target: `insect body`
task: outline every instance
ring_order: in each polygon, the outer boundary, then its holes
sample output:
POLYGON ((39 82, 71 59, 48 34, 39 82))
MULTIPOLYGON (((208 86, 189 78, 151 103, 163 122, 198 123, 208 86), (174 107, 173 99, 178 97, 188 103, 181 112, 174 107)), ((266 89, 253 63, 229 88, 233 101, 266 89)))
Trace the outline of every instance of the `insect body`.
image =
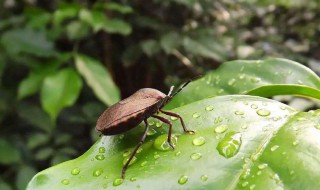
POLYGON ((156 118, 169 125, 168 137, 167 140, 170 146, 174 148, 171 142, 171 137, 172 125, 171 121, 163 117, 154 114, 160 112, 167 115, 176 117, 180 119, 182 127, 185 132, 194 132, 191 130, 187 130, 181 116, 175 113, 170 112, 162 110, 163 106, 169 101, 188 84, 191 80, 187 82, 172 95, 173 85, 170 90, 171 91, 167 95, 157 90, 149 88, 145 88, 139 90, 129 97, 113 105, 104 111, 97 121, 96 129, 106 136, 114 135, 123 133, 135 127, 144 120, 145 124, 145 129, 143 134, 138 145, 137 145, 122 169, 122 178, 124 178, 126 170, 130 162, 136 153, 138 149, 143 143, 146 137, 149 125, 148 126, 147 118, 152 117, 156 118))

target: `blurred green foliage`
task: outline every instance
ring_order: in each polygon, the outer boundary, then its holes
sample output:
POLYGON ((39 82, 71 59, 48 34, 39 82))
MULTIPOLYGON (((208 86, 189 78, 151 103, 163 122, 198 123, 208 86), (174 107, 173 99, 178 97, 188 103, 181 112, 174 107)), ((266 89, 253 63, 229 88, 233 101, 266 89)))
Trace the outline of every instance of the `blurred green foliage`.
POLYGON ((96 120, 105 107, 118 101, 121 97, 125 97, 141 87, 152 87, 165 91, 169 85, 175 84, 215 68, 223 61, 234 59, 255 59, 269 56, 284 57, 307 64, 315 71, 319 71, 320 47, 318 41, 320 33, 319 17, 320 11, 317 0, 305 2, 300 0, 290 1, 277 0, 271 1, 243 1, 175 0, 129 1, 123 0, 115 2, 107 1, 27 1, 5 0, 0 4, 0 159, 0 189, 23 189, 34 173, 49 166, 75 157, 85 151, 97 137, 94 127, 96 120))

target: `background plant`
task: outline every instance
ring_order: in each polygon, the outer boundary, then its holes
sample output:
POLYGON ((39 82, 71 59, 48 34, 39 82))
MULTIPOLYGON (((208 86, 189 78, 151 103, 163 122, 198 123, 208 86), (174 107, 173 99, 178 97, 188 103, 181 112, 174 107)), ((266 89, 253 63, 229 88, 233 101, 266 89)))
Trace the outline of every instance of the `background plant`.
MULTIPOLYGON (((0 123, 0 147, 1 189, 23 189, 33 174, 51 165, 73 158, 82 153, 91 145, 97 134, 93 130, 97 117, 109 105, 143 87, 153 87, 166 92, 169 85, 176 84, 203 73, 207 70, 215 68, 223 61, 234 59, 254 59, 269 56, 284 57, 304 63, 319 73, 319 42, 319 8, 316 1, 293 1, 289 2, 279 1, 268 2, 260 1, 235 2, 231 1, 193 1, 177 0, 138 2, 140 1, 120 1, 116 3, 109 1, 52 1, 44 3, 43 1, 17 1, 5 0, 0 7, 0 123)), ((305 107, 315 107, 313 103, 308 102, 305 107)))

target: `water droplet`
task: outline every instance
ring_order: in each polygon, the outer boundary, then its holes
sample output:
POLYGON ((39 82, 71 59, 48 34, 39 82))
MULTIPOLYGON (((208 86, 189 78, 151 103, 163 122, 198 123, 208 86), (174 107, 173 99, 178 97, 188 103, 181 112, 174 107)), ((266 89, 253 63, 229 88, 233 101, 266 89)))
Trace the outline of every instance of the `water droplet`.
POLYGON ((138 153, 138 154, 142 152, 143 149, 140 147, 139 147, 136 153, 138 153))
POLYGON ((265 169, 268 165, 266 164, 261 164, 257 166, 259 167, 258 168, 261 170, 265 169))
POLYGON ((235 114, 238 115, 244 115, 244 112, 240 111, 235 111, 235 114))
POLYGON ((297 140, 292 143, 294 145, 292 146, 297 146, 299 143, 299 141, 297 140))
POLYGON ((314 127, 317 129, 320 129, 320 125, 318 124, 317 123, 314 127))
POLYGON ((193 116, 193 118, 199 118, 200 116, 200 114, 199 113, 195 113, 191 116, 193 116))
POLYGON ((241 80, 245 78, 246 75, 244 74, 240 74, 239 76, 239 80, 240 78, 241 80))
POLYGON ((200 153, 194 153, 190 156, 192 160, 197 160, 201 158, 202 156, 202 154, 200 153))
POLYGON ((148 132, 147 130, 147 135, 150 136, 151 136, 157 133, 157 131, 153 128, 149 128, 148 132))
POLYGON ((179 118, 172 116, 169 118, 173 121, 177 120, 179 118))
POLYGON ((251 78, 250 81, 254 83, 257 83, 261 81, 261 79, 257 77, 253 78, 251 78))
POLYGON ((257 109, 259 107, 257 106, 259 105, 253 104, 251 106, 252 109, 257 109))
POLYGON ((208 180, 208 176, 206 175, 202 175, 200 179, 204 182, 208 180))
POLYGON ((108 187, 106 183, 104 185, 103 183, 103 188, 106 189, 108 187))
POLYGON ((137 180, 137 178, 136 177, 132 177, 131 176, 130 181, 132 181, 132 182, 137 180))
POLYGON ((285 110, 286 108, 286 106, 281 106, 280 109, 285 110))
POLYGON ((279 148, 279 145, 276 145, 272 146, 270 150, 272 151, 270 152, 273 152, 279 148))
POLYGON ((159 121, 159 122, 156 123, 156 127, 161 127, 163 123, 159 121))
POLYGON ((186 183, 188 180, 188 176, 183 175, 178 179, 178 183, 182 185, 186 183))
POLYGON ((143 161, 140 165, 143 167, 144 166, 147 164, 147 161, 143 161))
POLYGON ((149 126, 151 126, 155 125, 155 122, 152 120, 150 120, 149 122, 148 120, 149 126))
POLYGON ((70 183, 71 182, 67 179, 63 179, 62 181, 61 179, 61 183, 64 185, 69 185, 70 183))
POLYGON ((101 169, 98 169, 93 172, 93 176, 98 177, 99 176, 103 173, 103 169, 99 168, 101 169))
MULTIPOLYGON (((167 134, 163 134, 163 135, 158 136, 155 140, 153 145, 155 149, 165 151, 171 149, 171 148, 168 142, 167 141, 167 134)), ((171 138, 171 142, 173 145, 174 146, 177 142, 177 137, 174 135, 172 135, 171 138)))
POLYGON ((106 149, 103 147, 99 147, 99 153, 105 153, 106 149))
POLYGON ((241 175, 241 178, 244 179, 248 178, 251 172, 252 171, 248 168, 246 168, 241 175))
POLYGON ((113 186, 118 186, 122 184, 123 183, 123 179, 119 178, 116 178, 113 182, 113 186))
POLYGON ((94 157, 98 160, 104 160, 105 158, 105 156, 103 155, 97 155, 94 157))
POLYGON ((246 181, 247 182, 243 182, 242 185, 242 187, 245 187, 250 183, 246 181))
POLYGON ((175 153, 175 156, 177 156, 181 155, 181 152, 179 151, 175 153))
POLYGON ((297 84, 302 84, 304 83, 300 80, 296 81, 299 83, 297 84))
POLYGON ((228 130, 228 126, 226 125, 222 125, 218 126, 214 129, 216 133, 220 133, 219 134, 223 133, 228 130))
POLYGON ((292 175, 295 173, 292 169, 289 174, 292 175))
POLYGON ((158 155, 157 153, 155 156, 154 154, 154 159, 159 159, 160 157, 159 153, 158 155))
POLYGON ((263 109, 259 109, 257 112, 257 114, 263 117, 269 116, 271 113, 269 110, 263 109))
POLYGON ((258 171, 257 174, 258 176, 261 175, 262 171, 258 171))
POLYGON ((247 129, 248 128, 247 124, 244 124, 240 127, 243 129, 247 129))
POLYGON ((74 175, 78 175, 80 173, 80 169, 78 168, 74 168, 73 170, 72 168, 71 174, 74 175))
POLYGON ((123 157, 126 157, 130 155, 131 153, 131 151, 130 150, 126 150, 125 152, 124 150, 123 157))
POLYGON ((300 117, 296 119, 298 120, 296 121, 306 121, 307 119, 302 117, 300 117))
POLYGON ((208 106, 204 109, 207 111, 211 111, 214 110, 214 107, 212 106, 208 106))
POLYGON ((205 144, 205 138, 201 136, 199 137, 198 137, 194 139, 193 138, 193 142, 192 140, 193 145, 197 146, 201 146, 201 145, 205 144))
POLYGON ((235 84, 236 80, 233 78, 228 81, 228 85, 231 86, 235 84))
POLYGON ((255 189, 256 185, 255 184, 251 184, 253 185, 250 185, 249 189, 250 187, 250 190, 251 190, 255 189))
MULTIPOLYGON (((129 166, 136 162, 137 160, 138 159, 134 156, 131 161, 130 160, 129 166)), ((129 157, 125 158, 123 161, 123 165, 125 165, 129 159, 129 157)))
POLYGON ((104 178, 104 179, 108 179, 108 175, 107 174, 104 178))
POLYGON ((225 157, 226 158, 230 158, 237 154, 240 148, 242 142, 241 138, 241 134, 236 132, 228 132, 224 137, 218 144, 216 148, 218 150, 219 154, 225 157))

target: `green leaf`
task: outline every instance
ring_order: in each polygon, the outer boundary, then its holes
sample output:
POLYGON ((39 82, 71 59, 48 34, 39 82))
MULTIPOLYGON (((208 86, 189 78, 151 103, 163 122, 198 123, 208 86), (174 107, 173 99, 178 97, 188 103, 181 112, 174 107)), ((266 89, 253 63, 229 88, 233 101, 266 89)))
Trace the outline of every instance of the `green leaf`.
POLYGON ((129 24, 122 20, 117 19, 113 19, 107 18, 105 14, 101 11, 90 11, 86 9, 82 9, 79 14, 79 18, 83 21, 89 24, 93 29, 96 32, 100 30, 103 30, 110 33, 119 33, 125 35, 127 35, 131 33, 131 27, 129 24))
POLYGON ((74 21, 70 23, 69 23, 66 28, 67 35, 69 39, 73 40, 78 39, 80 39, 88 35, 89 33, 89 27, 86 23, 79 21, 74 21))
POLYGON ((117 3, 111 2, 107 3, 104 4, 106 9, 119 12, 123 14, 128 14, 133 12, 133 9, 129 6, 117 3))
POLYGON ((33 134, 28 137, 27 146, 30 150, 37 148, 37 147, 42 146, 49 142, 50 138, 50 136, 46 134, 40 133, 35 133, 33 134))
POLYGON ((16 186, 18 190, 25 190, 28 183, 32 177, 32 176, 36 174, 38 172, 33 168, 28 166, 24 166, 20 168, 19 167, 18 173, 16 179, 16 186))
POLYGON ((269 97, 275 95, 286 94, 306 96, 315 98, 319 98, 320 80, 316 74, 308 68, 296 62, 285 59, 275 58, 271 58, 264 60, 254 60, 250 61, 240 60, 227 62, 221 65, 216 71, 210 72, 202 78, 191 83, 180 92, 165 108, 170 109, 180 106, 202 99, 209 97, 230 94, 246 94, 264 96, 269 97))
POLYGON ((153 55, 159 52, 160 51, 160 47, 159 43, 155 40, 151 39, 150 40, 146 40, 142 42, 141 41, 141 46, 144 53, 151 57, 153 55))
POLYGON ((3 164, 7 165, 8 164, 12 164, 20 161, 20 153, 16 147, 15 147, 10 143, 6 140, 4 139, 0 139, 0 163, 3 164))
POLYGON ((197 39, 193 39, 189 37, 185 37, 183 40, 183 46, 186 50, 187 51, 191 53, 191 54, 203 56, 204 57, 213 59, 218 61, 222 61, 226 60, 226 54, 224 50, 223 51, 223 46, 217 43, 217 40, 211 37, 210 37, 204 36, 206 37, 200 37, 197 39))
POLYGON ((59 63, 53 62, 43 65, 42 65, 30 72, 30 74, 24 79, 22 81, 19 85, 18 90, 18 99, 22 99, 26 97, 34 94, 39 91, 43 81, 45 77, 55 72, 58 67, 61 64, 59 63))
POLYGON ((74 4, 70 3, 71 4, 64 4, 59 7, 53 14, 53 22, 55 26, 59 25, 64 22, 67 18, 68 19, 76 17, 81 8, 82 7, 78 4, 74 4))
POLYGON ((52 120, 55 120, 57 116, 62 109, 66 107, 71 106, 75 103, 79 95, 80 91, 82 87, 82 81, 78 73, 74 70, 70 68, 66 68, 56 73, 45 78, 41 90, 41 103, 43 108, 50 116, 52 120))
POLYGON ((85 79, 87 83, 93 90, 98 99, 100 100, 107 105, 111 105, 119 101, 120 99, 120 94, 119 90, 113 81, 111 76, 109 72, 102 66, 100 62, 84 55, 77 55, 75 58, 76 65, 77 69, 80 73, 85 79))
POLYGON ((111 33, 118 33, 124 35, 129 35, 131 33, 132 29, 129 23, 126 22, 122 20, 118 19, 107 19, 104 24, 102 28, 105 31, 111 33))
POLYGON ((149 120, 152 132, 148 135, 140 153, 136 154, 136 161, 130 165, 126 173, 126 178, 122 184, 118 184, 124 160, 126 160, 128 151, 132 151, 137 144, 142 134, 144 127, 137 127, 124 134, 110 137, 106 136, 99 139, 85 154, 74 160, 68 161, 38 173, 29 184, 27 189, 91 189, 95 188, 101 189, 106 187, 110 189, 130 189, 137 187, 144 189, 198 189, 240 189, 244 188, 267 189, 318 189, 320 179, 320 125, 320 110, 316 111, 298 113, 290 107, 275 101, 258 97, 242 95, 230 95, 204 99, 178 108, 171 111, 181 114, 188 128, 196 130, 195 135, 183 133, 180 121, 172 118, 173 124, 173 132, 177 139, 175 150, 158 145, 166 145, 167 131, 167 125, 154 120, 149 120))
POLYGON ((42 57, 47 57, 51 56, 56 55, 56 52, 54 48, 54 44, 50 41, 46 37, 44 32, 40 31, 33 30, 28 28, 23 28, 25 29, 17 29, 8 31, 4 33, 1 37, 0 42, 6 50, 9 53, 13 55, 17 55, 21 53, 26 53, 42 57))
POLYGON ((181 42, 181 39, 178 33, 174 32, 171 32, 167 34, 162 36, 160 40, 160 44, 162 48, 167 54, 171 53, 174 49, 176 49, 180 46, 181 42))
POLYGON ((39 150, 39 151, 34 154, 34 157, 36 160, 40 160, 41 161, 49 159, 49 157, 53 155, 54 151, 54 149, 49 147, 48 148, 44 148, 39 150))

